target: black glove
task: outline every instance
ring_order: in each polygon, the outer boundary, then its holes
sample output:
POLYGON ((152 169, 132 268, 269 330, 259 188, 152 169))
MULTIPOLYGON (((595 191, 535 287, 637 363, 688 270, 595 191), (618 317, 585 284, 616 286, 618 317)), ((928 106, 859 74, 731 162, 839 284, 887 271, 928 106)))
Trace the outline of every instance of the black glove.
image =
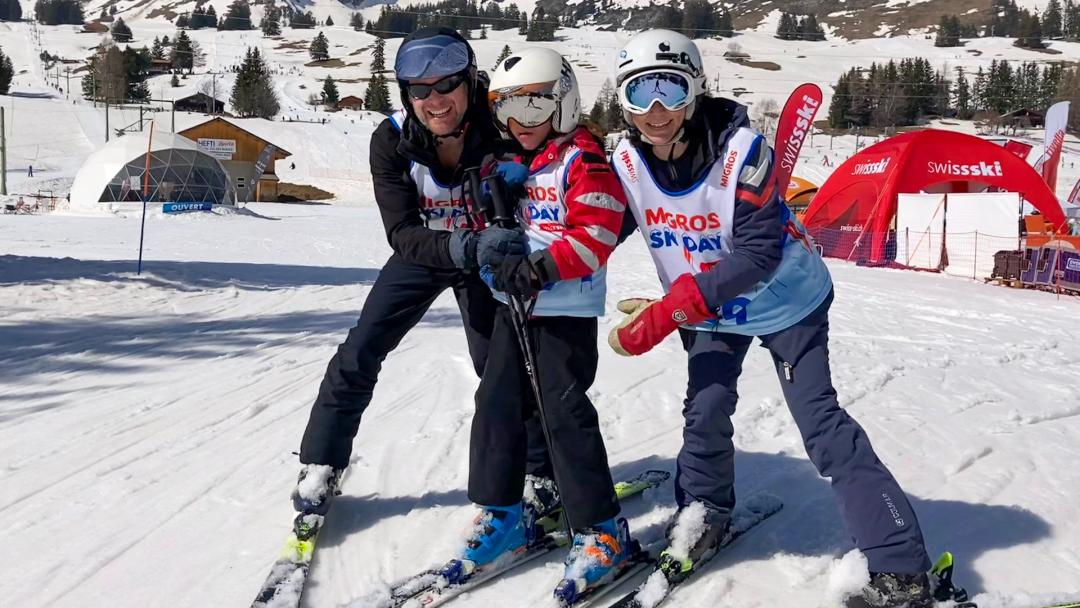
POLYGON ((495 290, 527 300, 535 299, 541 287, 536 273, 529 262, 527 256, 507 256, 502 263, 492 269, 490 273, 490 278, 484 277, 495 290))
POLYGON ((494 267, 502 263, 507 256, 519 256, 527 253, 528 248, 526 235, 521 228, 504 228, 497 226, 489 226, 477 234, 475 238, 476 244, 476 264, 481 267, 489 265, 494 267))
POLYGON ((461 270, 470 271, 477 267, 477 248, 478 244, 477 233, 469 229, 456 229, 451 234, 448 243, 448 251, 451 259, 455 266, 461 270))

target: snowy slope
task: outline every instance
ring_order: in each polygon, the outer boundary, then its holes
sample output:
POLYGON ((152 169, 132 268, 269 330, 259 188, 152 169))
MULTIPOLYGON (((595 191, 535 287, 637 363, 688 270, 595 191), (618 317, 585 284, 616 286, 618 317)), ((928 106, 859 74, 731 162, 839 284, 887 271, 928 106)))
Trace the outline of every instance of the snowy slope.
MULTIPOLYGON (((332 206, 252 205, 261 216, 148 217, 146 273, 134 275, 139 217, 0 216, 0 471, 0 514, 8 524, 7 554, 18 557, 15 575, 0 577, 0 597, 11 606, 242 606, 251 600, 286 532, 300 435, 325 364, 357 313, 388 251, 375 210, 332 206)), ((1077 299, 987 286, 965 280, 829 263, 837 284, 832 346, 834 376, 843 405, 864 424, 880 454, 913 497, 933 552, 951 548, 960 560, 958 579, 983 598, 985 606, 1024 606, 1028 594, 1061 598, 1080 595, 1080 511, 1074 499, 1080 476, 1074 464, 1080 453, 1080 335, 1077 299)), ((465 496, 468 432, 474 386, 455 305, 443 296, 386 363, 376 398, 361 427, 350 478, 319 550, 309 606, 365 605, 361 599, 387 581, 444 559, 473 513, 465 496)), ((851 548, 828 490, 806 459, 765 352, 754 348, 746 363, 736 421, 740 496, 763 490, 779 494, 788 506, 678 596, 678 606, 825 606, 830 588, 846 579, 841 557, 851 548)), ((671 470, 680 441, 684 356, 673 338, 645 357, 626 360, 602 347, 600 369, 593 391, 616 476, 656 467, 671 470)), ((542 606, 561 569, 555 558, 463 599, 462 606, 542 606)), ((612 257, 610 301, 659 289, 644 248, 635 236, 612 257)), ((656 538, 672 510, 669 485, 626 509, 633 527, 645 540, 656 538)), ((602 332, 617 319, 601 319, 602 332)))

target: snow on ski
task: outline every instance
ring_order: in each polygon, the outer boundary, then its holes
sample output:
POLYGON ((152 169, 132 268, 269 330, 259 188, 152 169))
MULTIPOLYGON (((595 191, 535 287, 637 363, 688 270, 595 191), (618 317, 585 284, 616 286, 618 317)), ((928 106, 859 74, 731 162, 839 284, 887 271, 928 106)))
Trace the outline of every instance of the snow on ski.
MULTIPOLYGON (((687 580, 695 573, 700 571, 702 566, 743 535, 782 509, 784 503, 773 494, 755 494, 741 503, 733 512, 730 530, 715 553, 707 559, 696 564, 694 569, 685 578, 671 582, 660 569, 655 566, 655 557, 651 560, 654 568, 643 584, 610 606, 610 608, 655 608, 667 600, 675 588, 687 580)), ((578 604, 574 607, 587 606, 591 604, 578 604)))
MULTIPOLYGON (((352 603, 367 607, 390 608, 421 606, 426 608, 440 605, 464 593, 471 591, 508 572, 540 558, 569 542, 558 512, 537 522, 537 526, 548 532, 537 543, 513 559, 482 569, 478 569, 474 575, 461 584, 449 586, 437 570, 429 569, 392 584, 389 595, 381 601, 368 598, 352 603)), ((616 496, 620 502, 642 494, 645 490, 658 487, 671 476, 667 471, 649 470, 634 477, 615 483, 616 496)))

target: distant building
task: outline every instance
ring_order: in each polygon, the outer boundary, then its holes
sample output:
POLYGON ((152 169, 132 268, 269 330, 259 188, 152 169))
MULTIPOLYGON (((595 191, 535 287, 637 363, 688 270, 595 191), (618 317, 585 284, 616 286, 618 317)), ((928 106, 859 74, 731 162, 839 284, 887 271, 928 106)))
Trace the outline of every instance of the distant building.
POLYGON ((999 116, 996 122, 1002 126, 1009 126, 1023 128, 1040 128, 1044 126, 1045 122, 1045 118, 1044 114, 1028 108, 1021 108, 1005 113, 999 116))
POLYGON ((152 75, 158 75, 170 73, 172 68, 172 61, 168 59, 152 59, 149 73, 152 75))
POLYGON ((340 99, 337 105, 338 109, 357 110, 363 110, 363 99, 353 95, 349 95, 340 99))
POLYGON ((276 201, 278 197, 278 178, 275 171, 275 161, 290 157, 291 153, 221 117, 217 117, 182 131, 179 134, 198 143, 199 148, 219 160, 229 174, 238 201, 276 201), (263 154, 268 154, 260 175, 255 175, 258 161, 263 154), (249 196, 250 188, 256 189, 249 196))
POLYGON ((201 92, 174 101, 174 107, 176 111, 193 112, 208 114, 219 114, 224 113, 225 103, 201 92))

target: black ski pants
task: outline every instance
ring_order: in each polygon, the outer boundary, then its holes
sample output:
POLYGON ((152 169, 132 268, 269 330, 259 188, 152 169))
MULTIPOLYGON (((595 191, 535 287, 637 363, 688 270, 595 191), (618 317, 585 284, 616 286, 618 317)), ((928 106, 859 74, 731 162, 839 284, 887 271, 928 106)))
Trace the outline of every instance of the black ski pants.
MULTIPOLYGON (((361 418, 371 401, 382 363, 412 328, 419 322, 436 298, 447 289, 453 290, 461 313, 470 355, 477 375, 482 375, 487 358, 497 303, 488 288, 476 275, 424 266, 405 261, 395 254, 385 263, 365 301, 359 319, 330 361, 325 373, 302 440, 300 456, 301 463, 326 464, 338 468, 347 467, 361 418)), ((534 417, 527 421, 528 468, 530 473, 550 478, 553 474, 547 458, 547 450, 539 420, 534 417)))
MULTIPOLYGON (((828 351, 828 310, 833 299, 831 294, 819 308, 797 324, 773 334, 759 336, 763 346, 770 351, 787 405, 801 434, 806 453, 822 477, 829 479, 837 504, 857 547, 867 556, 870 572, 923 573, 931 567, 917 517, 903 490, 875 452, 865 431, 839 404, 831 379, 828 351)), ((735 506, 734 479, 735 454, 732 420, 738 398, 737 381, 753 336, 679 330, 689 357, 689 382, 684 408, 684 444, 677 458, 676 501, 683 506, 697 500, 728 511, 735 506)))
MULTIPOLYGON (((534 317, 528 320, 529 335, 536 357, 536 365, 554 475, 571 529, 582 529, 613 518, 619 511, 596 410, 586 394, 594 380, 598 362, 596 317, 534 317)), ((527 458, 526 421, 535 416, 537 407, 509 309, 500 303, 496 312, 488 360, 476 396, 476 411, 473 420, 470 453, 469 499, 484 506, 508 506, 521 501, 527 458)))

